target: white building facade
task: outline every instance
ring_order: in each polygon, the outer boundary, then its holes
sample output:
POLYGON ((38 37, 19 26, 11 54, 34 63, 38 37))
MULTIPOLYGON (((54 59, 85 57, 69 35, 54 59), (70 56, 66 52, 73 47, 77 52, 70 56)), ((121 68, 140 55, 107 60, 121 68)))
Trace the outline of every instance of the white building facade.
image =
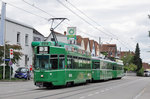
MULTIPOLYGON (((56 37, 58 42, 68 43, 67 36, 57 32, 55 32, 56 37)), ((47 38, 46 41, 52 41, 53 36, 52 35, 51 33, 47 38)))
POLYGON ((16 45, 16 44, 21 46, 22 48, 21 53, 22 51, 23 55, 19 61, 15 64, 13 64, 13 68, 14 72, 18 67, 25 67, 30 68, 32 66, 33 62, 33 50, 31 45, 32 41, 44 41, 44 36, 37 31, 31 26, 23 24, 19 22, 9 19, 7 19, 6 22, 6 38, 5 36, 6 41, 9 44, 14 45, 12 44, 16 45))

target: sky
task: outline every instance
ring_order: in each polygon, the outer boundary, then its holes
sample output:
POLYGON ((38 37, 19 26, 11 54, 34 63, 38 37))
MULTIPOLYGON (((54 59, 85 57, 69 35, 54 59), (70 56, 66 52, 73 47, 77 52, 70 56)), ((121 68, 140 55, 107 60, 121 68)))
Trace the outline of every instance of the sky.
MULTIPOLYGON (((6 10, 6 15, 7 17, 32 26, 46 37, 50 34, 51 21, 48 21, 48 19, 56 17, 59 18, 66 18, 70 20, 66 20, 54 30, 61 33, 65 31, 67 31, 67 27, 76 27, 77 29, 77 35, 81 35, 83 37, 87 37, 98 42, 99 42, 99 38, 101 38, 101 43, 104 44, 117 44, 117 49, 123 51, 135 51, 136 44, 139 43, 140 51, 143 62, 147 62, 150 63, 150 50, 150 38, 148 35, 148 31, 150 31, 150 18, 149 20, 148 16, 150 13, 150 0, 2 0, 7 3, 6 10)), ((58 21, 53 24, 56 25, 58 24, 58 21)))

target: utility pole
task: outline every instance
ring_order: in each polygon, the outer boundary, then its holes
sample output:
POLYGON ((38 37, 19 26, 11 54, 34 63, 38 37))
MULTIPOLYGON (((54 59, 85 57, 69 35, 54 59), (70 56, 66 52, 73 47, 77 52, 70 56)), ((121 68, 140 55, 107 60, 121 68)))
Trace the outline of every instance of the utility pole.
MULTIPOLYGON (((148 36, 150 37, 150 31, 147 32, 149 32, 148 36)), ((150 19, 150 15, 148 15, 149 20, 150 19)))
POLYGON ((5 79, 5 52, 6 46, 5 48, 5 43, 6 39, 5 41, 6 31, 6 3, 4 2, 2 2, 1 16, 0 22, 1 20, 0 31, 0 45, 4 46, 4 53, 3 58, 4 56, 3 61, 4 59, 3 73, 3 79, 5 79))
POLYGON ((101 54, 100 50, 101 46, 101 37, 99 37, 99 57, 101 54))
POLYGON ((50 19, 49 20, 49 21, 52 20, 52 22, 50 30, 53 37, 52 41, 56 42, 55 43, 55 46, 58 46, 58 41, 56 36, 54 32, 54 28, 55 29, 66 19, 68 18, 52 18, 50 19), (61 20, 60 23, 58 23, 53 29, 53 24, 55 20, 61 20))

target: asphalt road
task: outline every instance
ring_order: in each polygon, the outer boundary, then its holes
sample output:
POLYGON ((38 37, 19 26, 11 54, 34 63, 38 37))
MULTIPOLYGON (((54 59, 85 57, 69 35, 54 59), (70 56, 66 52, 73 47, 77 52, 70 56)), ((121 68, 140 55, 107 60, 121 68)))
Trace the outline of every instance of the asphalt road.
POLYGON ((34 85, 33 81, 17 82, 0 82, 0 99, 150 99, 150 77, 138 77, 130 76, 126 76, 119 80, 108 80, 110 81, 92 83, 84 85, 85 84, 77 85, 72 87, 64 88, 65 87, 57 88, 53 89, 39 88, 35 86, 34 85))

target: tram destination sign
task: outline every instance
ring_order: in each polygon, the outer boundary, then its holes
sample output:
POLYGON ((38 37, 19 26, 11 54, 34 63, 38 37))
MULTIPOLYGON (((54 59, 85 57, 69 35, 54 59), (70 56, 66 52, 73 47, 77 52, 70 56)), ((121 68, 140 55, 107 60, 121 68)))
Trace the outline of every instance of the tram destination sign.
POLYGON ((47 46, 38 46, 37 51, 38 54, 49 54, 49 47, 47 46))

